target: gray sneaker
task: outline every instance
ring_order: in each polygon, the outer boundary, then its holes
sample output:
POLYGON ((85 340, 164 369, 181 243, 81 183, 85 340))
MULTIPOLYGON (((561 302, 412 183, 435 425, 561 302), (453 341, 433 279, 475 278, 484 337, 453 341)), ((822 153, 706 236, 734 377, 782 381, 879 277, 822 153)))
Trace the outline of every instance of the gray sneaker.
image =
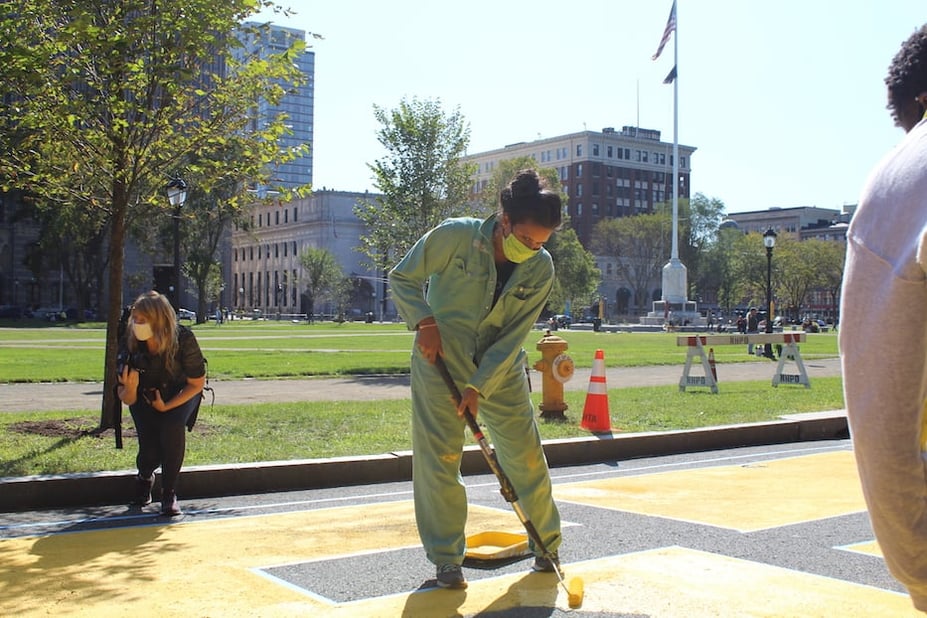
POLYGON ((455 564, 444 564, 438 566, 436 575, 437 585, 442 588, 449 589, 463 589, 467 588, 467 583, 463 575, 461 567, 455 564))
POLYGON ((559 557, 557 552, 553 552, 545 556, 536 556, 532 569, 537 572, 547 572, 552 573, 556 570, 562 573, 560 566, 559 557))

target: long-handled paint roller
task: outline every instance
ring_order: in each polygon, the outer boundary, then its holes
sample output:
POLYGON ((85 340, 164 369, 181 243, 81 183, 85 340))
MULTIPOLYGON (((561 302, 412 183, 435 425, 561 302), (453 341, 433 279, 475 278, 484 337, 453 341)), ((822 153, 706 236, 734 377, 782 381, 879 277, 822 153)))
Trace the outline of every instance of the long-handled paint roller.
MULTIPOLYGON (((582 579, 575 577, 570 580, 569 587, 565 582, 559 566, 552 560, 552 556, 540 536, 537 530, 520 505, 516 491, 499 463, 495 453, 488 443, 477 422, 469 410, 465 410, 464 417, 475 439, 478 443, 485 459, 490 468, 500 483, 500 491, 506 501, 510 503, 529 536, 545 558, 551 561, 560 584, 567 594, 570 608, 579 608, 583 602, 584 586, 582 579)), ((461 401, 461 395, 442 358, 437 355, 435 363, 455 402, 459 405, 461 401)))

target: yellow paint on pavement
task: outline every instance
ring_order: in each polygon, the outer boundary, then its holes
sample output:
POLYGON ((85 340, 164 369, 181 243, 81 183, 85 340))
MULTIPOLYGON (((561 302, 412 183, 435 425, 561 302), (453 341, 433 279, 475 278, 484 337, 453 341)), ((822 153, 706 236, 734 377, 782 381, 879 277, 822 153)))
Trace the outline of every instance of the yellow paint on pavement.
MULTIPOLYGON (((346 603, 333 603, 259 573, 260 569, 365 554, 419 546, 411 500, 379 504, 113 529, 0 540, 0 616, 91 616, 95 618, 159 615, 235 618, 308 616, 327 618, 474 616, 528 607, 569 609, 567 595, 553 574, 525 572, 471 581, 468 589, 411 591, 346 603)), ((579 576, 586 588, 581 613, 626 614, 657 618, 733 616, 758 618, 920 616, 904 594, 726 556, 675 546, 563 565, 567 581, 579 576)), ((748 465, 690 470, 556 486, 558 498, 747 530, 860 511, 863 507, 851 453, 839 452, 748 465)), ((468 534, 491 530, 521 531, 513 512, 470 505, 468 534)), ((432 577, 431 571, 422 573, 422 582, 432 577)), ((344 573, 348 586, 354 574, 344 573)))
POLYGON ((585 583, 584 612, 598 612, 657 618, 736 616, 740 618, 866 618, 889 616, 900 618, 923 616, 913 606, 907 595, 735 558, 678 547, 669 547, 565 566, 568 577, 581 576, 585 583))
POLYGON ((885 558, 877 541, 871 539, 870 541, 853 544, 841 547, 841 549, 853 552, 880 557, 881 558, 885 558))
MULTIPOLYGON (((411 501, 393 503, 117 529, 0 540, 0 615, 17 617, 57 615, 103 617, 132 615, 231 616, 270 616, 317 615, 330 605, 253 573, 250 569, 419 545, 411 501)), ((499 510, 470 506, 469 530, 516 529, 520 525, 515 514, 499 510)), ((434 575, 423 572, 423 581, 434 575)))
MULTIPOLYGON (((870 618, 877 616, 904 618, 921 616, 905 595, 839 580, 680 547, 666 548, 564 565, 566 579, 580 577, 584 581, 585 593, 580 613, 598 613, 661 618, 735 616, 739 618, 870 618)), ((431 590, 409 595, 396 595, 340 605, 317 614, 325 618, 415 617, 474 616, 527 607, 568 609, 567 597, 553 574, 525 573, 471 582, 466 591, 431 590)))
POLYGON ((555 487, 555 499, 595 506, 716 526, 746 532, 849 514, 866 510, 853 456, 850 451, 838 451, 743 465, 710 467, 560 485, 555 487))

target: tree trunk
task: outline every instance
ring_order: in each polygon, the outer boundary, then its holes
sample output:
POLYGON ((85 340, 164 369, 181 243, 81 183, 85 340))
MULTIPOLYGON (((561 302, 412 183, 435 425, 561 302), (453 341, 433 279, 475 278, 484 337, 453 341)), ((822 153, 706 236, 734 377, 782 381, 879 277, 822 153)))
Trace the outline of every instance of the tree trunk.
POLYGON ((124 268, 124 250, 126 227, 127 195, 125 186, 118 180, 114 182, 113 197, 113 212, 109 243, 109 262, 106 348, 105 353, 102 409, 98 432, 112 428, 116 429, 116 447, 121 449, 121 427, 122 405, 116 394, 116 360, 119 344, 117 335, 122 309, 122 280, 124 268))

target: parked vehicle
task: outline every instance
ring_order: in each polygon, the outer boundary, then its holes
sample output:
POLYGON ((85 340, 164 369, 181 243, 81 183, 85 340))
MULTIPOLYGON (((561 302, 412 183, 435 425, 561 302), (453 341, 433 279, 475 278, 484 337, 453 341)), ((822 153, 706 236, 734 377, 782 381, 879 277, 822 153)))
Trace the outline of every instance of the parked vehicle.
POLYGON ((179 308, 177 312, 177 320, 190 320, 196 323, 196 313, 190 310, 183 308, 179 308))
POLYGON ((67 316, 65 311, 63 308, 49 307, 41 307, 32 311, 32 317, 35 319, 44 320, 52 322, 56 322, 60 320, 65 320, 67 316))

